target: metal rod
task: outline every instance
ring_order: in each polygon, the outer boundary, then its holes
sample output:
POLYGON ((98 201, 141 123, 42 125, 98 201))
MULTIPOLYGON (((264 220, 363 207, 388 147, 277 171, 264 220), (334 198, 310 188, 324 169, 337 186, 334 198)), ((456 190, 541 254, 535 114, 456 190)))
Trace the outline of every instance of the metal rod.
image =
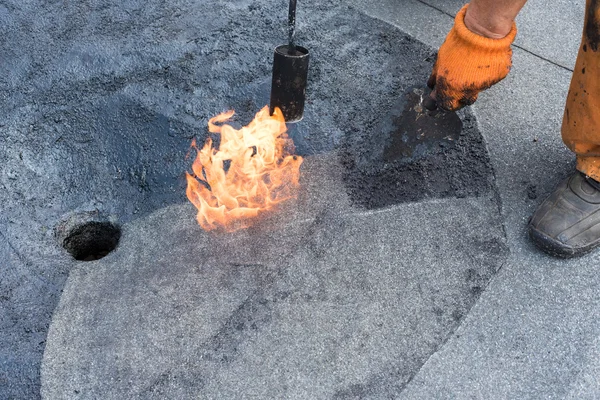
POLYGON ((289 6, 288 25, 288 42, 289 46, 288 51, 289 54, 295 54, 295 50, 294 37, 295 33, 296 11, 296 6, 297 0, 290 0, 289 6))

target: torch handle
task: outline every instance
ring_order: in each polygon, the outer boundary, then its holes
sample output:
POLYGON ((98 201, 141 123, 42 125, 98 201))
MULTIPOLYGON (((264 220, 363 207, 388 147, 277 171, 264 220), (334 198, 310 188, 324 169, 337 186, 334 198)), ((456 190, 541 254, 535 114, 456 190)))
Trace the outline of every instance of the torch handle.
POLYGON ((295 33, 296 11, 296 6, 297 0, 290 0, 289 4, 288 25, 288 45, 289 43, 288 53, 292 55, 295 54, 295 50, 294 37, 295 33))

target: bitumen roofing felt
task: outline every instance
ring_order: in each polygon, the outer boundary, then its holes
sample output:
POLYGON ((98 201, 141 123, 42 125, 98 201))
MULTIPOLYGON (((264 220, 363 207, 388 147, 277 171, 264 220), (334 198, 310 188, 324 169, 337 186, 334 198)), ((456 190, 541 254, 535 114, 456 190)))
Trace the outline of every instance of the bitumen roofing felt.
POLYGON ((426 80, 435 48, 440 45, 461 3, 454 1, 378 0, 328 4, 311 0, 298 5, 298 41, 312 51, 306 117, 290 130, 304 161, 299 198, 252 229, 232 234, 208 234, 195 224, 193 207, 185 200, 183 172, 190 164, 185 158, 192 137, 204 140, 208 117, 235 106, 240 125, 267 102, 272 49, 285 39, 286 2, 244 1, 229 3, 214 1, 137 2, 66 4, 62 7, 10 1, 0 4, 0 86, 1 119, 0 220, 0 398, 379 398, 434 399, 595 398, 600 396, 598 380, 598 252, 570 262, 542 255, 527 239, 525 228, 530 213, 574 166, 573 156, 559 140, 562 109, 580 39, 584 1, 530 2, 519 17, 511 74, 463 114, 463 140, 455 148, 479 159, 467 167, 481 174, 477 190, 464 192, 460 175, 445 191, 432 184, 458 166, 450 153, 437 175, 412 175, 413 192, 375 186, 382 194, 397 193, 398 202, 363 201, 361 179, 353 180, 347 154, 376 131, 401 94, 426 80), (71 221, 100 218, 122 225, 121 241, 115 251, 96 262, 75 261, 58 245, 56 227, 71 221))

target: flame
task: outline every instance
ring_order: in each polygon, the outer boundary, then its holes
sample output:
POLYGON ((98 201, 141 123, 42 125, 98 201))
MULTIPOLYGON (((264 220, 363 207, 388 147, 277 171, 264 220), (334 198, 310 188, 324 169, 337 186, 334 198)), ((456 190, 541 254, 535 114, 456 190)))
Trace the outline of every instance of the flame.
POLYGON ((193 174, 187 173, 187 197, 198 210, 197 219, 202 228, 208 231, 219 228, 229 232, 248 227, 260 213, 271 209, 278 204, 295 196, 299 181, 299 170, 303 157, 293 155, 294 149, 293 141, 288 138, 284 117, 280 109, 276 108, 271 116, 267 106, 258 112, 249 125, 237 130, 226 124, 219 126, 214 124, 228 121, 234 114, 234 110, 222 113, 210 119, 208 123, 209 132, 220 134, 220 143, 217 150, 210 136, 199 151, 194 140, 191 146, 197 150, 197 156, 192 166, 193 174))

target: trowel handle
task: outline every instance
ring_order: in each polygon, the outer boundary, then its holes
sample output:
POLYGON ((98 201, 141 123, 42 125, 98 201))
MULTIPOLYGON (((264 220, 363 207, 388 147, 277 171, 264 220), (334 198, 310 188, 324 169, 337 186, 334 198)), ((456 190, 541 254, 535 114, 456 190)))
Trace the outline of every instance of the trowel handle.
POLYGON ((289 6, 288 25, 288 35, 289 53, 292 54, 295 52, 294 37, 295 32, 296 12, 296 6, 297 0, 290 0, 289 6))

